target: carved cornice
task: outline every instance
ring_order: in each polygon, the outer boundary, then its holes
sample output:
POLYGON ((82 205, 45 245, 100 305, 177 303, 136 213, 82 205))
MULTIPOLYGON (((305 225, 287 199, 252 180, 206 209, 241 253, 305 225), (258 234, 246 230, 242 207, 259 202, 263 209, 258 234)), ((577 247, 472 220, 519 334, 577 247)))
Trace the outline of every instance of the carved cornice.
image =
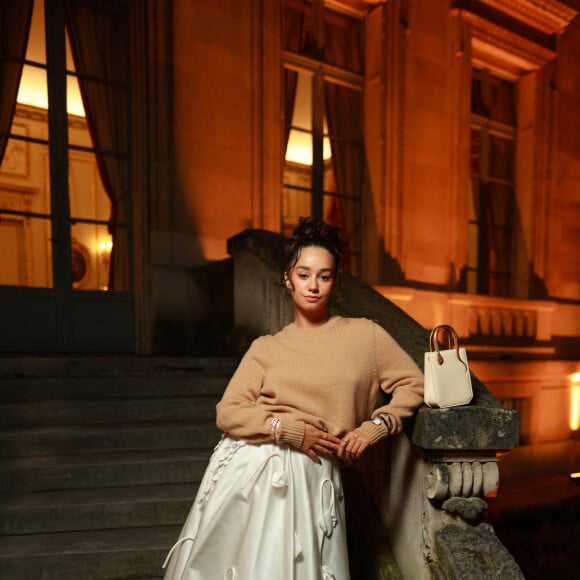
POLYGON ((560 34, 564 29, 578 13, 577 11, 557 0, 479 0, 483 3, 514 18, 527 25, 547 34, 560 34))
POLYGON ((474 60, 489 63, 516 76, 522 73, 540 68, 555 57, 555 52, 539 44, 506 29, 480 16, 466 10, 458 10, 457 13, 461 15, 462 20, 470 24, 471 31, 473 56, 474 60))

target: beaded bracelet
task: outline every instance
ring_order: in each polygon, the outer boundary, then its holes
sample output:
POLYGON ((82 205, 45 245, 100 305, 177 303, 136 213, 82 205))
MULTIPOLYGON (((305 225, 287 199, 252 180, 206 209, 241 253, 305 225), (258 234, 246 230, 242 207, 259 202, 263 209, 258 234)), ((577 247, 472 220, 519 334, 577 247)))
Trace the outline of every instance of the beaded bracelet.
POLYGON ((271 420, 271 436, 274 441, 277 442, 280 434, 280 430, 281 422, 280 418, 274 417, 271 420))

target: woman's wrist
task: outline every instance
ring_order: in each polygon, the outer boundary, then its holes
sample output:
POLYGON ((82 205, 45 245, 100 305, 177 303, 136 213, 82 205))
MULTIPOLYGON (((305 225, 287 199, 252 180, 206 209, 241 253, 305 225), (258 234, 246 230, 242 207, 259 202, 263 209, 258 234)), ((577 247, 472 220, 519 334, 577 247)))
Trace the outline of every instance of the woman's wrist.
POLYGON ((297 421, 287 418, 275 422, 274 430, 276 434, 274 441, 279 444, 288 444, 297 448, 301 447, 304 439, 305 429, 305 423, 302 421, 297 421))
POLYGON ((281 428, 281 419, 277 417, 272 417, 271 422, 271 437, 274 442, 279 443, 280 434, 281 428))

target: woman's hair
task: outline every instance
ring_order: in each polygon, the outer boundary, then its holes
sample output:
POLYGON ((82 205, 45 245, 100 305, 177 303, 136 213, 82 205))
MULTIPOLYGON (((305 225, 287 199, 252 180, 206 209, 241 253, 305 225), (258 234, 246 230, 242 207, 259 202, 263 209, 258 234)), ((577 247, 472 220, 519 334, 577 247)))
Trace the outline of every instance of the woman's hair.
POLYGON ((281 284, 282 287, 286 288, 286 275, 295 265, 303 248, 310 247, 320 247, 325 249, 331 254, 334 259, 335 267, 334 272, 335 276, 342 267, 344 244, 340 228, 331 225, 323 221, 310 217, 300 217, 298 225, 294 229, 291 237, 286 241, 286 245, 281 284))

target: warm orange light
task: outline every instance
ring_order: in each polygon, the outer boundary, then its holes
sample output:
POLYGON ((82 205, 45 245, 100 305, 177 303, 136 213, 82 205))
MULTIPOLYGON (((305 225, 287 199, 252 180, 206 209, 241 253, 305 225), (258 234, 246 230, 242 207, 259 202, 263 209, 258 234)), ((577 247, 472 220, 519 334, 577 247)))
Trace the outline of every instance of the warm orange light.
POLYGON ((101 241, 99 244, 99 252, 102 254, 107 254, 111 252, 113 244, 111 240, 106 240, 108 241, 101 241))
POLYGON ((570 410, 570 419, 569 423, 572 431, 576 431, 580 429, 580 372, 570 376, 571 389, 570 410))

